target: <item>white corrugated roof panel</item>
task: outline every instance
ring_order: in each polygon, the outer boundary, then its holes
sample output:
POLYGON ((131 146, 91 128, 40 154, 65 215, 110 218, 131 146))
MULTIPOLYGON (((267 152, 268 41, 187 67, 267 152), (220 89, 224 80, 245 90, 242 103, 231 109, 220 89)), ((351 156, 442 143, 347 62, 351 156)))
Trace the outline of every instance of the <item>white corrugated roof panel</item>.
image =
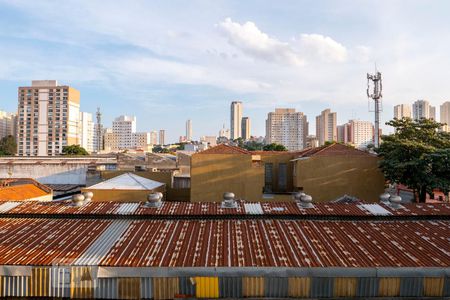
POLYGON ((264 212, 260 203, 244 203, 244 207, 247 214, 256 215, 260 215, 264 214, 264 212))
POLYGON ((97 184, 92 186, 88 187, 88 189, 98 189, 98 190, 102 189, 106 190, 110 189, 125 190, 152 190, 156 188, 160 187, 164 185, 164 183, 159 182, 136 175, 132 173, 126 173, 97 184))
POLYGON ((2 204, 0 204, 0 213, 3 213, 7 212, 12 209, 22 204, 22 202, 6 202, 2 204))
POLYGON ((381 215, 383 216, 388 215, 392 215, 392 213, 384 208, 378 204, 359 204, 358 207, 369 212, 373 215, 381 215))
POLYGON ((136 210, 139 207, 140 203, 123 203, 122 205, 121 203, 116 212, 116 214, 122 215, 126 215, 133 214, 136 210))

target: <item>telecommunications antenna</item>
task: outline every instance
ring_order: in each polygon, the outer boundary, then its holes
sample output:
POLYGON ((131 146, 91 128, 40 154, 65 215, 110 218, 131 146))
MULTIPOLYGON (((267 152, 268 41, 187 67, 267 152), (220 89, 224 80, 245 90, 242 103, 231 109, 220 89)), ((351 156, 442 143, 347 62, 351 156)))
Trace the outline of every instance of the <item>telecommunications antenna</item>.
POLYGON ((380 139, 380 133, 379 129, 380 119, 380 112, 382 111, 381 107, 382 91, 382 78, 381 73, 377 71, 375 66, 375 74, 367 74, 367 94, 368 98, 374 100, 375 123, 374 144, 377 149, 379 147, 380 139))

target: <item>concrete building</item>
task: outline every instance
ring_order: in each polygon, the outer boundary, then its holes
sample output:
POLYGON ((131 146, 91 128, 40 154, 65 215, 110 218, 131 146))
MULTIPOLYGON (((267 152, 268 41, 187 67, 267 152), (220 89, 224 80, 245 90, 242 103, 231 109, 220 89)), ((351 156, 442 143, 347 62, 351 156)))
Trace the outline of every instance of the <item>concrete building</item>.
POLYGON ((401 104, 394 106, 394 118, 400 119, 405 118, 412 118, 411 105, 409 104, 401 104))
POLYGON ((240 101, 234 101, 231 103, 230 118, 230 138, 233 140, 242 137, 242 121, 243 109, 242 102, 240 101))
POLYGON ((103 136, 104 146, 103 150, 107 152, 117 152, 119 149, 119 144, 118 135, 114 133, 113 132, 111 128, 105 128, 104 131, 103 136))
POLYGON ((225 124, 224 124, 222 129, 219 132, 219 137, 223 138, 230 139, 230 130, 225 128, 225 124))
POLYGON ((349 122, 345 124, 338 126, 338 142, 346 144, 350 144, 354 146, 359 149, 364 149, 370 144, 374 144, 374 125, 369 121, 353 120, 349 120, 349 122))
POLYGON ((17 139, 17 115, 12 113, 9 113, 4 111, 0 111, 0 139, 2 138, 10 135, 17 139))
POLYGON ((208 147, 213 147, 217 145, 217 136, 202 136, 200 140, 200 142, 204 142, 207 143, 208 147))
POLYGON ((413 103, 412 109, 413 111, 413 119, 416 120, 422 119, 423 118, 436 120, 436 114, 435 107, 431 106, 428 101, 424 100, 418 100, 413 103))
POLYGON ((249 117, 243 117, 242 120, 242 125, 241 123, 242 131, 242 137, 245 141, 250 139, 251 135, 251 122, 249 117))
POLYGON ((316 137, 318 138, 320 146, 324 145, 327 141, 331 142, 333 141, 337 141, 337 113, 333 112, 329 109, 325 109, 327 110, 322 111, 320 115, 316 117, 316 137))
POLYGON ((447 125, 443 125, 442 130, 448 132, 450 132, 450 101, 446 101, 448 102, 444 102, 440 107, 440 123, 443 123, 447 125))
POLYGON ((306 139, 306 148, 314 148, 319 147, 319 142, 316 136, 314 135, 308 135, 306 139))
POLYGON ((118 149, 121 150, 132 149, 134 146, 133 135, 136 131, 136 116, 129 116, 123 115, 118 117, 113 121, 112 126, 112 131, 116 136, 118 149))
POLYGON ((159 145, 165 145, 165 130, 161 130, 163 129, 159 130, 159 145))
POLYGON ((133 144, 132 149, 141 150, 145 152, 151 152, 153 147, 153 144, 151 140, 151 133, 149 132, 138 132, 133 134, 133 144))
POLYGON ((95 139, 94 132, 95 132, 93 118, 91 113, 84 112, 80 112, 79 121, 79 136, 80 146, 90 153, 94 152, 95 148, 94 147, 94 137, 95 139))
POLYGON ((186 121, 186 137, 187 141, 192 141, 192 133, 193 135, 192 126, 192 122, 190 119, 186 121))
POLYGON ((293 151, 301 150, 306 147, 306 138, 308 134, 308 128, 307 117, 301 112, 296 112, 295 109, 285 108, 277 108, 274 112, 270 112, 266 121, 266 140, 267 144, 275 143, 284 145, 288 150, 293 151))
POLYGON ((64 146, 79 144, 79 131, 78 127, 79 121, 80 95, 79 91, 66 85, 62 86, 58 85, 57 80, 37 80, 32 82, 31 86, 18 88, 18 132, 17 136, 18 152, 18 156, 47 156, 57 155, 61 153, 64 146))

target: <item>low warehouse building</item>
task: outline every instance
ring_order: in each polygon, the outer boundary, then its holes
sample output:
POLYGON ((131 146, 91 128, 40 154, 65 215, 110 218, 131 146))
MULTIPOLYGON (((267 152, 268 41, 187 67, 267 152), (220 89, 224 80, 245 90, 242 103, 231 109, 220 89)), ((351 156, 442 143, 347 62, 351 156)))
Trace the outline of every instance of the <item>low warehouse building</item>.
POLYGON ((51 188, 36 181, 36 180, 29 178, 10 178, 6 179, 0 179, 0 201, 51 201, 53 198, 53 192, 51 188))

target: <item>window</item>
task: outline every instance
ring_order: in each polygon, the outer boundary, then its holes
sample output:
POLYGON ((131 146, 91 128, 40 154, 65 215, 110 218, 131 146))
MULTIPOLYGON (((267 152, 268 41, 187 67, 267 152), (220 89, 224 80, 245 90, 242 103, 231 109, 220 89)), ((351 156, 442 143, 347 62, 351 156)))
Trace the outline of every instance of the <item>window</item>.
POLYGON ((286 191, 287 187, 287 164, 285 163, 280 163, 278 167, 278 189, 281 191, 286 191))
POLYGON ((273 164, 271 163, 265 163, 264 168, 265 166, 265 181, 264 192, 267 193, 271 193, 272 191, 273 185, 272 187, 273 175, 273 164))

